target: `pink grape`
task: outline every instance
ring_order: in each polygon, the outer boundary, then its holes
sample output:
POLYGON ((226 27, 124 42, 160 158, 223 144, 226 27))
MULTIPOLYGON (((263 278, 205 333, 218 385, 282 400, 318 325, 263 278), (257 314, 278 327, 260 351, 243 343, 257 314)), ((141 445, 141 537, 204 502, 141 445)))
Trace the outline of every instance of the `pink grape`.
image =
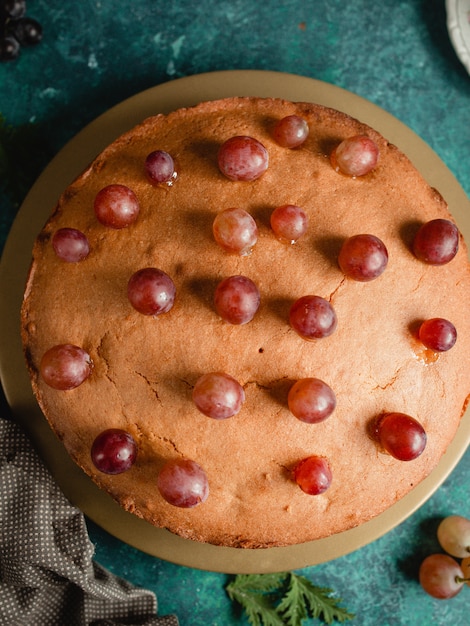
POLYGON ((128 298, 133 307, 142 314, 156 316, 167 312, 173 307, 176 291, 173 281, 166 273, 159 269, 150 267, 139 270, 132 275, 128 283, 128 298))
POLYGON ((445 554, 433 554, 425 558, 420 567, 419 574, 419 580, 422 587, 426 593, 435 598, 440 599, 449 599, 457 595, 461 590, 465 581, 462 569, 454 558, 445 554))
POLYGON ((420 341, 428 348, 436 352, 443 352, 449 350, 455 345, 457 337, 457 332, 455 326, 449 321, 443 318, 434 318, 424 321, 421 325, 418 332, 420 341))
POLYGON ((319 379, 315 378, 306 378, 297 381, 291 388, 288 394, 288 405, 290 410, 297 419, 304 422, 312 424, 321 422, 327 419, 333 412, 336 406, 336 397, 333 391, 326 383, 319 379))
POLYGON ((293 470, 294 480, 305 493, 309 495, 319 495, 323 493, 330 487, 332 480, 332 474, 330 466, 326 458, 318 456, 311 456, 304 459, 297 464, 293 470))
POLYGON ((293 244, 305 233, 308 227, 308 218, 303 209, 297 206, 288 204, 276 208, 271 215, 270 222, 272 230, 278 239, 284 242, 293 244))
POLYGON ((456 515, 451 515, 442 520, 438 527, 437 534, 438 541, 443 549, 452 556, 460 558, 470 557, 470 520, 462 516, 456 515))
POLYGON ((345 240, 341 248, 338 259, 338 264, 345 275, 357 281, 364 282, 370 281, 376 278, 382 274, 386 268, 388 261, 388 252, 383 242, 377 236, 366 234, 360 234, 351 237, 345 240))
POLYGON ((230 323, 236 325, 242 325, 251 321, 258 310, 260 303, 260 294, 258 288, 255 283, 245 276, 236 275, 227 278, 220 282, 215 290, 214 299, 214 303, 216 311, 221 318, 230 323))
POLYGON ((134 439, 129 433, 123 430, 113 428, 101 432, 94 440, 91 450, 91 455, 92 461, 96 468, 100 471, 107 474, 118 474, 129 470, 135 462, 137 455, 137 447, 134 439))
POLYGON ((97 219, 105 226, 115 229, 121 229, 126 227, 133 223, 137 218, 140 210, 140 206, 137 198, 133 191, 127 186, 120 184, 111 184, 100 190, 96 196, 94 202, 94 209, 97 219))
POLYGON ((420 423, 415 419, 408 415, 397 412, 393 412, 382 415, 377 421, 375 425, 375 433, 378 440, 381 445, 390 455, 399 460, 404 461, 410 461, 415 459, 421 455, 425 448, 427 440, 426 432, 420 423))
POLYGON ((269 162, 269 156, 267 151, 263 144, 253 137, 245 136, 236 136, 229 139, 223 143, 219 150, 217 159, 220 171, 228 178, 234 181, 252 181, 257 179, 267 170, 269 162))
POLYGON ((312 340, 330 336, 335 330, 337 326, 337 317, 333 308, 329 302, 318 296, 308 295, 300 298, 291 306, 289 317, 291 327, 305 340, 312 340))
POLYGON ((425 223, 420 227, 415 236, 413 241, 412 248, 415 255, 419 260, 431 265, 444 265, 451 261, 457 254, 459 247, 459 231, 455 224, 446 219, 438 218, 425 223))
POLYGON ((162 150, 156 150, 147 155, 145 162, 145 171, 150 182, 158 185, 165 183, 170 186, 176 177, 174 161, 170 154, 162 150))
POLYGON ((160 493, 165 500, 171 505, 183 508, 193 508, 206 500, 209 494, 209 486, 207 476, 201 466, 194 461, 187 459, 177 459, 168 462, 163 466, 158 475, 157 480, 157 486, 160 493))
POLYGON ((75 263, 83 260, 88 256, 90 249, 88 240, 85 234, 76 229, 70 228, 60 228, 54 234, 52 240, 52 245, 57 257, 66 262, 75 263))
POLYGON ((238 208, 230 208, 222 211, 216 216, 213 222, 213 235, 218 245, 228 252, 235 253, 244 256, 249 255, 257 241, 258 237, 258 227, 253 217, 245 210, 238 208))
POLYGON ((70 344, 60 344, 54 346, 45 352, 41 360, 39 370, 44 382, 49 386, 58 390, 70 390, 75 388, 82 384, 91 374, 92 366, 92 362, 91 358, 87 352, 78 346, 70 344))
POLYGON ((305 119, 296 115, 289 115, 279 120, 276 124, 273 130, 273 136, 276 142, 283 147, 292 148, 296 148, 305 142, 309 134, 309 127, 305 119))
POLYGON ((357 135, 344 140, 335 148, 331 154, 331 162, 335 170, 352 177, 362 176, 373 170, 377 165, 379 158, 379 149, 376 143, 372 139, 365 135, 357 135))
POLYGON ((207 416, 219 420, 226 419, 235 415, 240 411, 245 400, 245 393, 243 388, 238 381, 229 375, 223 372, 211 372, 203 375, 198 379, 193 389, 192 397, 197 409, 207 416))

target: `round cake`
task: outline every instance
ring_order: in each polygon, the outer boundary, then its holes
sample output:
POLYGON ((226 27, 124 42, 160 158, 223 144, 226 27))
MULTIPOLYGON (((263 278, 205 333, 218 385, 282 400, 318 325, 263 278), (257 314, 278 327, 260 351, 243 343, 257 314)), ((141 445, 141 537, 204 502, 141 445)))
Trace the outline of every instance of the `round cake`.
POLYGON ((116 140, 66 189, 36 242, 22 309, 22 337, 33 389, 44 415, 74 461, 126 510, 185 538, 225 546, 252 548, 290 545, 320 539, 364 523, 396 503, 432 471, 454 437, 470 393, 470 270, 466 247, 440 194, 429 186, 403 153, 370 127, 338 111, 313 104, 262 98, 230 98, 151 117, 116 140), (452 251, 442 251, 454 236, 452 251))

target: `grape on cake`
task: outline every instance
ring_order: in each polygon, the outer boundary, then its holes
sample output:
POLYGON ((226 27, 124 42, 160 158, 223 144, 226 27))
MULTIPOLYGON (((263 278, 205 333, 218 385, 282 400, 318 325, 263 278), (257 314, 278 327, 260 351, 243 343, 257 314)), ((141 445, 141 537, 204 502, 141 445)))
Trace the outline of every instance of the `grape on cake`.
POLYGON ((116 140, 66 189, 36 241, 22 309, 22 336, 33 389, 47 420, 75 462, 128 511, 180 536, 217 545, 250 548, 290 545, 322 538, 361 525, 399 501, 434 469, 454 437, 470 393, 470 268, 465 244, 441 195, 428 185, 406 156, 371 127, 335 110, 314 104, 262 98, 230 98, 149 118, 116 140))

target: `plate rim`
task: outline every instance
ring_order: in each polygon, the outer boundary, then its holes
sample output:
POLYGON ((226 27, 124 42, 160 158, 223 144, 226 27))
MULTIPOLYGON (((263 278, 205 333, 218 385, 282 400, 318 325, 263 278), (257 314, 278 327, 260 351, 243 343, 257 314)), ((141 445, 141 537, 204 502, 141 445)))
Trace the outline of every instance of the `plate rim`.
MULTIPOLYGON (((463 418, 456 437, 436 469, 409 494, 382 514, 360 526, 327 538, 295 546, 258 549, 229 548, 198 543, 172 535, 168 531, 156 528, 125 511, 104 492, 99 490, 69 458, 60 442, 56 439, 39 410, 40 420, 29 420, 31 405, 23 397, 26 366, 22 357, 24 371, 17 381, 8 370, 10 358, 11 342, 7 337, 12 333, 19 333, 19 316, 15 323, 7 319, 11 311, 9 298, 1 298, 0 303, 0 324, 7 332, 0 332, 0 376, 8 402, 44 458, 52 446, 58 460, 46 458, 46 462, 65 493, 91 520, 115 537, 144 552, 183 566, 227 573, 260 573, 296 569, 332 560, 358 549, 382 536, 415 512, 441 485, 461 459, 470 440, 470 416, 463 418), (70 471, 73 475, 64 489, 63 479, 70 471), (76 490, 82 490, 86 482, 89 492, 77 494, 76 490)), ((0 291, 16 290, 15 308, 19 312, 18 284, 14 284, 11 272, 20 239, 24 247, 31 244, 30 240, 25 242, 22 231, 29 219, 29 212, 46 184, 50 184, 51 173, 62 182, 69 173, 70 163, 75 163, 79 175, 84 163, 74 161, 74 151, 81 148, 100 130, 99 139, 104 146, 128 128, 130 110, 147 110, 147 104, 186 101, 191 105, 207 99, 215 99, 212 94, 243 95, 270 97, 274 93, 287 99, 289 93, 318 94, 320 102, 332 100, 330 105, 360 119, 360 113, 364 112, 362 119, 396 144, 415 163, 428 159, 430 169, 423 174, 430 184, 437 183, 443 175, 453 203, 462 202, 459 213, 470 212, 470 202, 454 176, 437 155, 422 139, 395 117, 371 102, 338 86, 304 76, 264 70, 223 70, 179 78, 147 89, 120 102, 88 124, 67 143, 51 161, 29 192, 18 213, 6 242, 0 263, 0 291), (393 137, 383 133, 391 124, 393 137), (412 141, 411 153, 403 148, 412 141), (333 102, 338 96, 339 106, 333 102)))

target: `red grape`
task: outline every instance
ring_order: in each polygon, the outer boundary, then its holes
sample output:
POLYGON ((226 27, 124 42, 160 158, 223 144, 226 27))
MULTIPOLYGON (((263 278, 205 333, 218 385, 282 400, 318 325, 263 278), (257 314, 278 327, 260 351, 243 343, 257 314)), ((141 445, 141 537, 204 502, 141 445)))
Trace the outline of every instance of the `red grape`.
POLYGON ((245 400, 245 393, 243 388, 237 380, 225 373, 221 372, 213 372, 202 375, 197 381, 192 392, 193 400, 199 410, 205 415, 214 419, 220 420, 234 416, 240 411, 245 400))
POLYGON ((425 558, 421 564, 419 572, 419 580, 422 587, 426 593, 435 598, 440 599, 449 599, 457 595, 461 590, 465 581, 462 570, 456 560, 449 556, 444 554, 433 554, 425 558))
POLYGON ((418 259, 430 265, 442 265, 448 263, 454 258, 458 251, 459 245, 459 231, 455 224, 448 220, 440 218, 429 221, 421 226, 415 236, 412 246, 413 252, 418 259))
POLYGON ((269 157, 267 150, 257 139, 247 136, 235 136, 224 142, 220 148, 218 154, 218 165, 221 172, 228 178, 234 181, 252 181, 258 178, 268 169, 269 157))
POLYGON ((377 421, 375 425, 375 434, 382 447, 391 455, 395 458, 402 461, 410 461, 415 459, 421 455, 425 448, 427 440, 426 432, 420 423, 415 419, 405 414, 397 412, 393 412, 382 415, 377 421))
POLYGON ((205 501, 209 494, 209 486, 206 474, 202 468, 194 461, 187 459, 178 459, 167 462, 160 471, 157 478, 157 486, 163 498, 171 505, 183 508, 191 508, 205 501))
POLYGON ((470 520, 464 517, 456 515, 446 517, 439 525, 437 532, 438 541, 443 549, 454 557, 464 558, 470 556, 470 520))
POLYGON ((87 257, 90 249, 88 240, 84 233, 76 229, 70 228, 61 228, 56 231, 52 239, 52 245, 57 257, 66 262, 79 262, 87 257))
POLYGON ((306 120, 299 116, 295 115, 290 115, 283 118, 277 122, 273 130, 273 136, 277 143, 283 147, 292 148, 300 146, 307 138, 309 134, 309 128, 306 120))
POLYGON ((145 164, 145 169, 148 179, 153 183, 158 185, 164 183, 170 185, 174 182, 176 175, 174 161, 171 155, 162 150, 157 150, 152 152, 146 157, 145 164))
POLYGON ((176 292, 175 286, 172 280, 166 273, 159 269, 155 268, 143 268, 132 275, 128 283, 128 298, 133 307, 142 314, 156 316, 169 311, 172 307, 174 303, 176 292))
POLYGON ((335 148, 331 154, 331 161, 334 169, 352 177, 362 176, 370 172, 376 167, 379 157, 379 149, 376 143, 372 139, 365 135, 357 135, 344 140, 335 148))
POLYGON ((260 293, 255 283, 245 276, 236 275, 227 278, 220 282, 215 291, 214 300, 215 309, 219 316, 226 321, 235 325, 241 325, 247 323, 252 320, 259 307, 260 301, 260 293))
POLYGON ((388 252, 383 242, 378 238, 373 235, 365 234, 359 234, 346 239, 341 248, 338 259, 339 266, 345 275, 357 281, 366 282, 374 279, 381 275, 387 266, 388 260, 388 252))
POLYGON ((293 244, 306 232, 308 225, 308 218, 302 208, 294 205, 284 205, 276 208, 271 215, 270 221, 271 227, 277 238, 284 242, 293 244))
POLYGON ((309 495, 319 495, 323 493, 330 487, 332 480, 332 474, 330 466, 326 458, 317 456, 312 456, 304 459, 297 464, 293 471, 295 481, 304 492, 309 495))
POLYGON ((290 325, 303 339, 310 340, 327 337, 335 331, 337 324, 337 317, 333 308, 330 303, 321 297, 308 295, 300 298, 293 304, 290 310, 289 317, 290 325))
POLYGON ((120 229, 128 226, 137 219, 140 209, 139 203, 137 198, 133 191, 125 185, 117 184, 112 184, 99 191, 94 200, 94 211, 100 223, 110 228, 120 229))
POLYGON ((120 429, 109 429, 100 433, 94 441, 91 450, 91 454, 92 462, 99 471, 109 474, 118 474, 129 470, 135 462, 137 454, 137 448, 134 438, 127 432, 120 429))
POLYGON ((443 352, 452 348, 456 342, 457 336, 457 332, 455 326, 448 320, 441 318, 433 318, 423 322, 420 327, 418 332, 420 341, 428 348, 437 352, 443 352))
POLYGON ((82 384, 88 377, 91 373, 92 366, 92 362, 88 353, 80 347, 70 344, 60 344, 51 348, 44 353, 40 363, 40 373, 46 384, 51 387, 58 390, 70 390, 75 388, 82 384))
POLYGON ((296 418, 307 423, 318 423, 323 421, 331 415, 336 406, 336 398, 334 392, 326 383, 319 379, 315 378, 306 378, 298 381, 292 386, 288 394, 288 405, 290 410, 296 418))
POLYGON ((230 208, 222 211, 215 217, 213 224, 213 234, 216 241, 223 249, 229 252, 245 256, 251 253, 253 247, 256 243, 258 238, 258 228, 255 221, 251 215, 243 209, 235 208, 230 208))

